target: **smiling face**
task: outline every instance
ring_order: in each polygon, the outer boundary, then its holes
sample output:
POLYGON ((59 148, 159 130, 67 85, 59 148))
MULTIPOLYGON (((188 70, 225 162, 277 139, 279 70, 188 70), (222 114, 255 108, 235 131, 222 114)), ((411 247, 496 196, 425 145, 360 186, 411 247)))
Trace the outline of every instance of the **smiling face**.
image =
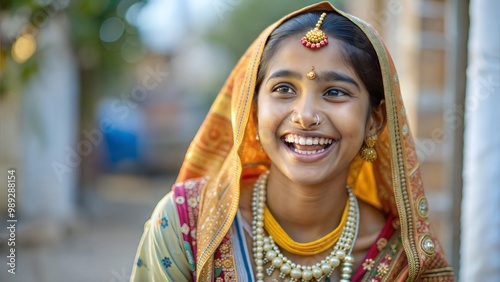
POLYGON ((280 47, 268 64, 266 72, 258 90, 257 110, 258 130, 262 146, 272 162, 272 168, 277 170, 291 181, 305 185, 314 185, 337 179, 346 179, 350 163, 358 153, 365 137, 377 133, 377 115, 371 112, 369 93, 351 65, 347 63, 341 52, 341 41, 331 40, 329 45, 313 51, 301 45, 300 37, 292 36, 282 41, 280 47), (313 65, 316 75, 315 79, 309 79, 306 74, 311 71, 313 65))

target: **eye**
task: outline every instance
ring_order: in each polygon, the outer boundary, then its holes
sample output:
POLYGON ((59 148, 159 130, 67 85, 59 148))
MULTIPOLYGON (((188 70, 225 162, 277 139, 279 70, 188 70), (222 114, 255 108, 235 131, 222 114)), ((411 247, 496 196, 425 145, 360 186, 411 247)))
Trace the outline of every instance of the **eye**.
POLYGON ((327 90, 324 96, 329 97, 335 98, 338 97, 351 96, 348 93, 342 90, 334 88, 327 90))
POLYGON ((281 84, 274 87, 272 91, 275 92, 277 92, 281 94, 286 94, 291 95, 295 94, 295 92, 291 86, 281 84))

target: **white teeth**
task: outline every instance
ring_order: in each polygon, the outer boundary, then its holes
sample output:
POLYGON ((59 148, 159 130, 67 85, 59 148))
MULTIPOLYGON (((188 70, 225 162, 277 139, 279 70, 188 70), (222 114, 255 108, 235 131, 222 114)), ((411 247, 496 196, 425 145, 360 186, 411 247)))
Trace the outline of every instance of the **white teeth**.
POLYGON ((289 134, 291 135, 286 135, 285 140, 285 141, 289 143, 293 143, 301 145, 324 145, 331 144, 333 143, 333 139, 329 138, 310 137, 306 137, 295 135, 293 135, 289 134))
POLYGON ((294 148, 294 151, 300 154, 305 155, 309 155, 321 153, 324 151, 326 150, 324 149, 310 151, 306 151, 300 150, 296 148, 294 148))

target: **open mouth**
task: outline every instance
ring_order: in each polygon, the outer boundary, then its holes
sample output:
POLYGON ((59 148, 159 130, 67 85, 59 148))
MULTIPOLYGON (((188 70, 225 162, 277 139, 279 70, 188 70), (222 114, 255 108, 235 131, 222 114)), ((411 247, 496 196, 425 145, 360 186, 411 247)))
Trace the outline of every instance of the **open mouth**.
POLYGON ((290 149, 299 154, 305 155, 309 155, 318 154, 323 152, 336 143, 336 139, 321 137, 310 137, 302 136, 295 134, 287 134, 282 137, 283 141, 290 149))

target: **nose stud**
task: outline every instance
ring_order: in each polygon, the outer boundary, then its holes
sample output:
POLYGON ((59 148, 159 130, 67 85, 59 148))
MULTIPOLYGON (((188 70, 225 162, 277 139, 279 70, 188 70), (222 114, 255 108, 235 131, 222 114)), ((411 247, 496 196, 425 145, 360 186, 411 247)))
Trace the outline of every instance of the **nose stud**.
MULTIPOLYGON (((293 111, 290 117, 290 121, 294 123, 298 121, 297 118, 298 120, 298 113, 294 111, 293 111)), ((314 125, 317 126, 320 124, 320 118, 318 114, 315 114, 314 117, 315 117, 315 121, 314 125)))

